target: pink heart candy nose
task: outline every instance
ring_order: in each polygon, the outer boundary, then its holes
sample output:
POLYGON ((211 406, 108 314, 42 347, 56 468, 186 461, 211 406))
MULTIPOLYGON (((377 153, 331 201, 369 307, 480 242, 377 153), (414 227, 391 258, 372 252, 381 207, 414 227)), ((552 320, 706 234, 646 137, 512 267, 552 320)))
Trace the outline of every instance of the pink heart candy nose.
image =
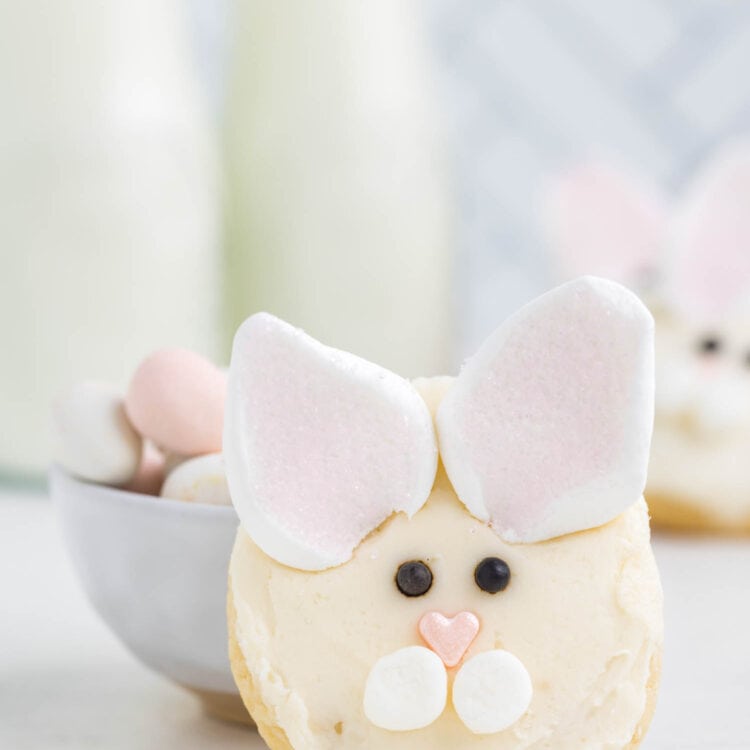
POLYGON ((429 612, 422 616, 418 625, 419 632, 426 643, 442 660, 447 667, 453 667, 458 664, 479 632, 480 624, 477 616, 470 612, 464 610, 453 617, 449 618, 438 612, 429 612))

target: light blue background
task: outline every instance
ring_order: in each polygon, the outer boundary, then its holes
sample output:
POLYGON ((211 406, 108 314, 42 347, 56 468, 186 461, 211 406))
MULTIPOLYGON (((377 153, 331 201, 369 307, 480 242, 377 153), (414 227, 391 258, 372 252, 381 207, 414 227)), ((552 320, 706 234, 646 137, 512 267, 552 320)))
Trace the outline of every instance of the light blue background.
MULTIPOLYGON (((594 152, 609 154, 671 190, 677 190, 719 142, 750 131, 750 1, 725 0, 426 0, 422 6, 435 60, 436 83, 440 96, 459 218, 457 274, 463 351, 466 355, 510 312, 552 283, 546 247, 539 225, 540 194, 545 176, 594 152)), ((220 111, 228 1, 188 0, 200 67, 216 107, 220 111)))

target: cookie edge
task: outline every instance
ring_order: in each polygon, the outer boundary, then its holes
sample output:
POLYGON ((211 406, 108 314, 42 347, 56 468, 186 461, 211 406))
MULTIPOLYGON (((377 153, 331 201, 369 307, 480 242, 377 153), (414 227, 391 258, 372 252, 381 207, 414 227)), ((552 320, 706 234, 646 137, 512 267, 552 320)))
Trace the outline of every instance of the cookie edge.
POLYGON ((236 609, 233 601, 231 576, 230 575, 227 598, 228 646, 229 660, 233 676, 243 702, 250 715, 255 722, 259 733, 268 746, 270 750, 294 750, 285 731, 275 722, 271 713, 262 701, 261 695, 249 671, 236 634, 238 629, 236 609))
POLYGON ((730 537, 750 537, 750 512, 735 520, 728 520, 719 513, 713 513, 706 509, 698 508, 691 502, 682 500, 679 496, 660 492, 649 492, 647 487, 645 496, 651 518, 652 528, 658 531, 675 532, 693 535, 707 534, 730 537))

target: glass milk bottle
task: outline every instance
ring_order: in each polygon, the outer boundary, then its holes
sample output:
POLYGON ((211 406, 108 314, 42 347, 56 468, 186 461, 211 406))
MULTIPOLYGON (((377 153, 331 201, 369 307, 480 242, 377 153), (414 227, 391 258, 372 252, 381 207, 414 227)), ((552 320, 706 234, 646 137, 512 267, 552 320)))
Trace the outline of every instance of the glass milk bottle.
POLYGON ((264 308, 303 328, 325 342, 354 352, 408 376, 445 372, 452 365, 451 221, 425 45, 415 3, 393 0, 368 3, 336 0, 302 3, 291 0, 236 0, 231 21, 234 30, 229 77, 226 128, 226 166, 230 189, 228 260, 231 313, 235 325, 250 313, 264 308))
POLYGON ((141 356, 164 344, 184 345, 214 355, 218 294, 218 252, 217 153, 190 58, 181 0, 58 0, 29 0, 22 3, 4 3, 0 12, 0 85, 3 107, 0 135, 0 259, 2 292, 0 296, 0 474, 40 473, 46 466, 49 401, 59 389, 79 378, 94 377, 124 383, 141 356))

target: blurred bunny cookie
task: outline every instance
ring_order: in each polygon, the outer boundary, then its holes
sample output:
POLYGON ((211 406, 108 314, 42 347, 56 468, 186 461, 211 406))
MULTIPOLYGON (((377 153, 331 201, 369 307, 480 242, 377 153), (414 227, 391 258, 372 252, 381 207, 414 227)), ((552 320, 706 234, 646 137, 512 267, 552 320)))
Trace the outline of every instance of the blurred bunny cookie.
POLYGON ((656 320, 656 418, 646 495, 655 524, 703 531, 750 532, 750 355, 750 144, 735 143, 725 149, 697 176, 674 208, 651 186, 642 185, 622 171, 600 163, 585 164, 560 180, 550 194, 548 226, 563 276, 574 276, 584 271, 600 274, 633 286, 651 308, 656 320))
POLYGON ((228 611, 232 668, 244 699, 272 750, 516 750, 638 747, 651 718, 659 679, 662 639, 661 588, 650 546, 648 515, 643 498, 653 410, 653 319, 638 298, 615 283, 586 277, 557 288, 520 310, 493 334, 457 376, 409 381, 357 357, 325 346, 268 314, 256 314, 243 324, 235 337, 226 408, 224 454, 231 495, 241 521, 230 567, 228 611))

